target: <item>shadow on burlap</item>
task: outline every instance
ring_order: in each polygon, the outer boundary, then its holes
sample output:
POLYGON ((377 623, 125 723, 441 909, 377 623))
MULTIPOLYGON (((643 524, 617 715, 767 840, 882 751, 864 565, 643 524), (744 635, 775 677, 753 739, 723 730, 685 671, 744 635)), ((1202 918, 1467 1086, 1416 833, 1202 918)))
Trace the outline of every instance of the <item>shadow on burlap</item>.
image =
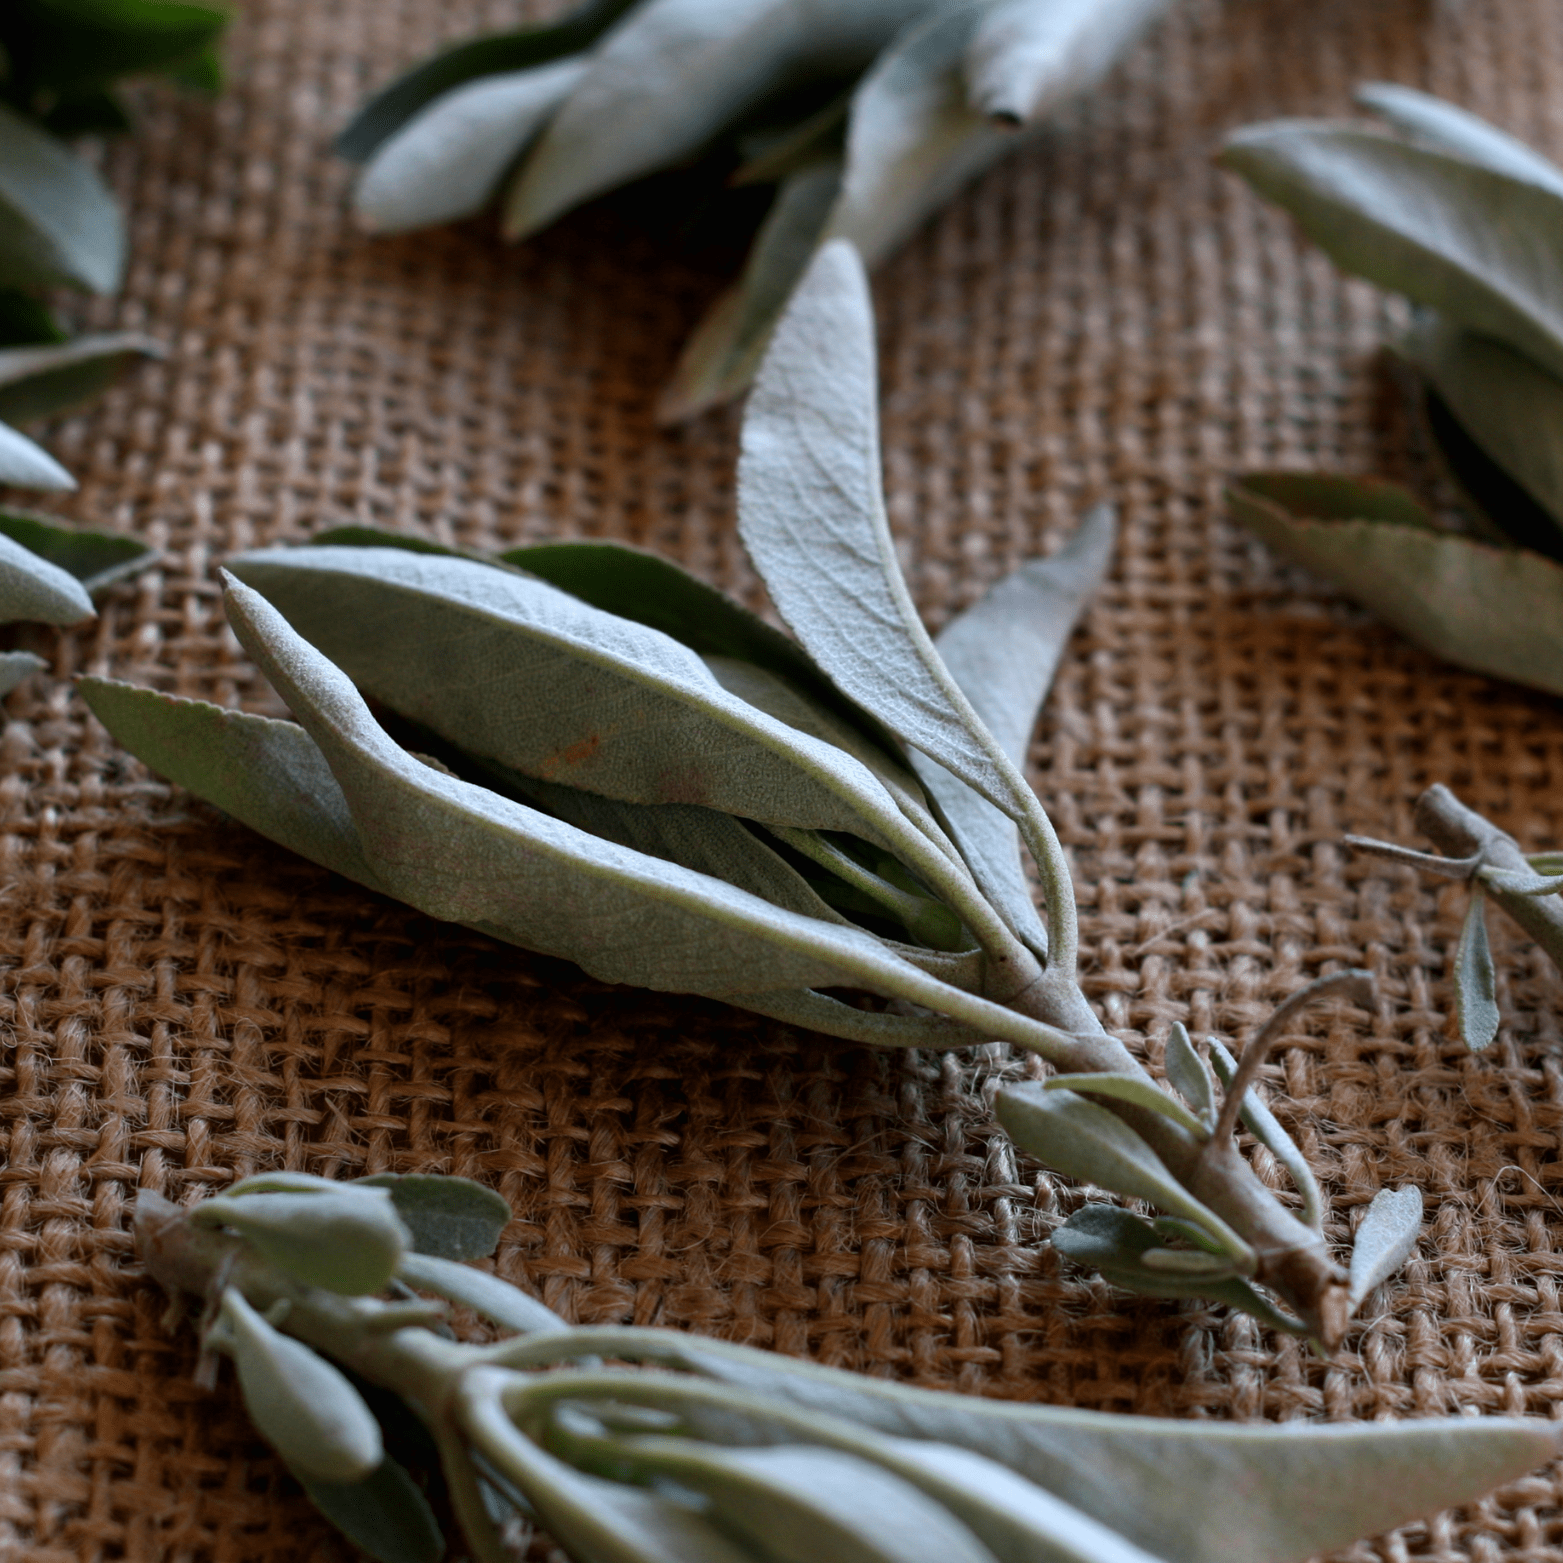
MULTIPOLYGON (((188 1201, 260 1168, 439 1170, 487 1180, 514 1205, 498 1268, 573 1318, 676 1325, 967 1392, 1178 1416, 1353 1417, 1555 1410, 1563 1341, 1557 1274, 1558 982, 1534 948, 1499 936, 1502 1037, 1478 1059, 1447 1038, 1447 966, 1463 895, 1340 850, 1346 829, 1409 837, 1412 798, 1440 779, 1534 845, 1559 844, 1563 727, 1557 702, 1441 667, 1267 554, 1221 516, 1222 476, 1259 464, 1407 472, 1411 443, 1373 356, 1396 308, 1333 271, 1207 156, 1223 128, 1277 112, 1344 111, 1353 80, 1380 75, 1440 91, 1563 154, 1563 11, 1551 0, 1478 0, 1434 10, 1410 0, 1191 0, 1059 137, 1002 165, 906 248, 878 279, 889 508, 920 605, 937 624, 1101 497, 1120 505, 1126 532, 1113 579, 1073 642, 1033 751, 1033 775, 1073 854, 1085 919, 1086 987, 1110 1025, 1155 1062, 1172 1020, 1239 1041, 1277 999, 1334 962, 1371 965, 1385 997, 1371 1033, 1320 1020, 1278 1054, 1268 1084, 1324 1179, 1341 1242, 1379 1186, 1414 1182, 1430 1199, 1420 1256, 1372 1304, 1333 1364, 1215 1308, 1131 1299, 1058 1262, 1040 1240, 1082 1197, 1013 1155, 987 1114, 999 1058, 878 1056, 706 1003, 615 989, 392 905, 267 845, 149 777, 84 716, 68 676, 92 669, 229 704, 275 709, 222 625, 213 567, 225 552, 359 520, 475 545, 584 534, 650 544, 752 599, 731 521, 734 419, 657 432, 652 400, 722 266, 600 209, 510 252, 479 226, 385 242, 355 234, 326 139, 365 91, 440 38, 513 20, 511 4, 248 0, 232 41, 233 87, 214 105, 150 95, 138 140, 113 149, 110 166, 134 217, 125 295, 82 319, 151 329, 173 353, 48 438, 83 480, 66 513, 135 531, 166 550, 161 567, 114 591, 97 628, 38 640, 55 669, 11 698, 3 737, 4 1191, 0 1229, 0 1515, 6 1557, 296 1561, 344 1554, 246 1424, 231 1389, 196 1391, 190 1331, 167 1333, 126 1234, 137 1188, 188 1201)), ((1544 1473, 1480 1507, 1354 1550, 1355 1559, 1560 1559, 1555 1483, 1544 1473)))

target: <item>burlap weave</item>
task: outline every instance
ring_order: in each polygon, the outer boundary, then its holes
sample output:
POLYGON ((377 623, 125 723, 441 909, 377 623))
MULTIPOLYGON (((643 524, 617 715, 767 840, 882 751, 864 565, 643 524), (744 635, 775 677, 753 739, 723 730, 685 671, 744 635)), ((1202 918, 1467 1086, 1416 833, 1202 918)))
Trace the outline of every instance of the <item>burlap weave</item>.
MULTIPOLYGON (((506 0, 246 0, 232 38, 233 86, 216 105, 148 93, 139 134, 107 158, 131 217, 133 258, 122 298, 76 310, 82 323, 147 328, 172 348, 89 413, 45 432, 83 484, 63 513, 135 531, 166 550, 161 567, 114 591, 96 629, 29 636, 55 667, 11 698, 0 744, 3 1198, 0 1202, 0 1545, 6 1558, 293 1562, 346 1555, 221 1390, 195 1389, 190 1332, 164 1333, 161 1298, 134 1267, 126 1215, 137 1188, 189 1200, 259 1168, 456 1171, 497 1185, 516 1209, 498 1266, 573 1318, 673 1324, 967 1392, 1181 1416, 1287 1417, 1563 1411, 1556 1142, 1561 1103, 1557 979, 1535 949, 1498 932, 1503 1035, 1481 1058, 1446 1038, 1446 964, 1464 897, 1340 850, 1349 828, 1409 838, 1413 796, 1441 779, 1529 843, 1563 845, 1559 703, 1440 666, 1273 559, 1221 516, 1222 476, 1251 465, 1406 472, 1415 448, 1373 352, 1396 307, 1345 281, 1208 156, 1223 128, 1273 113, 1344 111, 1353 81, 1381 76, 1438 90, 1563 155, 1563 8, 1554 0, 1190 0, 1059 136, 1001 166, 918 237, 878 278, 890 515, 920 604, 939 623, 1103 496, 1122 507, 1125 537, 1112 582, 1072 644, 1033 753, 1034 777, 1072 852, 1085 921, 1085 984, 1112 1027, 1155 1060, 1171 1021, 1239 1040, 1272 1002, 1334 961, 1374 967, 1385 999, 1371 1034, 1318 1022, 1269 1071, 1271 1094, 1323 1176, 1341 1241, 1381 1184, 1416 1183, 1430 1200, 1422 1250, 1328 1365, 1218 1309, 1131 1299, 1063 1265, 1038 1241, 1081 1197, 1013 1156, 985 1106, 1005 1058, 872 1055, 707 1003, 619 990, 427 919, 292 858, 152 779, 84 715, 69 675, 98 670, 221 702, 273 708, 221 622, 213 568, 227 551, 358 519, 476 545, 585 534, 652 544, 742 594, 755 588, 732 532, 733 417, 659 433, 653 396, 727 262, 597 209, 512 252, 479 226, 381 242, 354 233, 327 139, 366 90, 437 43, 520 15, 506 0)), ((1543 1473, 1482 1506, 1356 1549, 1354 1559, 1563 1559, 1557 1484, 1543 1473)))

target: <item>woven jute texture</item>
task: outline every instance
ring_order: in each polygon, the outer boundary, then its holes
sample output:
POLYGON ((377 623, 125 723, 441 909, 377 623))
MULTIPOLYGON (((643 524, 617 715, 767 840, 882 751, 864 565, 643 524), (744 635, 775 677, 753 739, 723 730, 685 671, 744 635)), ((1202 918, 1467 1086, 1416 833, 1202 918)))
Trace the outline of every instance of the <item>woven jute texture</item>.
MULTIPOLYGON (((609 203, 511 251, 481 225, 382 242, 355 233, 327 138, 366 91, 440 42, 523 14, 502 0, 246 0, 231 39, 232 87, 216 104, 146 93, 139 134, 105 159, 131 218, 132 264, 120 299, 75 308, 81 324, 145 327, 171 348, 88 413, 42 432, 83 481, 61 513, 138 533, 165 550, 159 567, 112 592, 96 628, 30 636, 54 668, 10 698, 0 740, 3 1198, 0 1202, 0 1535, 7 1558, 296 1561, 347 1555, 249 1428, 230 1386, 197 1390, 189 1328, 169 1333, 127 1236, 138 1188, 189 1201, 259 1169, 448 1171, 485 1180, 515 1208, 497 1267, 574 1319, 672 1325, 971 1393, 1185 1417, 1330 1418, 1563 1411, 1556 1140, 1562 1099, 1557 979, 1534 948, 1497 930, 1503 1033, 1479 1058, 1447 1037, 1447 969, 1464 895, 1342 851, 1348 829, 1409 839, 1415 794, 1440 779, 1533 846, 1563 844, 1563 716, 1557 702, 1443 667, 1274 559, 1222 516, 1222 478, 1246 466, 1417 474, 1416 442, 1375 352, 1399 307, 1337 274, 1209 157, 1224 129, 1276 113, 1345 112, 1356 80, 1385 77, 1436 90, 1563 155, 1563 8, 1554 0, 1186 0, 1095 100, 956 201, 877 278, 889 512, 919 604, 936 626, 1103 497, 1120 506, 1125 532, 1112 580, 1072 643, 1033 750, 1033 776, 1071 851, 1084 919, 1086 988, 1110 1025, 1155 1064, 1173 1020, 1238 1043, 1279 999, 1334 962, 1370 965, 1383 995, 1372 1029, 1320 1018, 1295 1035, 1268 1071, 1269 1094, 1322 1175, 1342 1244, 1377 1188, 1413 1183, 1430 1206, 1421 1250, 1329 1364, 1214 1307, 1132 1299, 1059 1262, 1042 1240, 1083 1196, 1014 1155, 986 1105, 1008 1057, 875 1055, 707 1003, 622 990, 416 914, 292 858, 148 775, 87 718, 69 678, 96 670, 228 704, 276 709, 222 624, 214 569, 226 552, 360 520, 472 545, 591 535, 650 545, 756 602, 732 522, 733 416, 659 432, 653 399, 732 256, 609 203)), ((1557 1483, 1543 1472, 1483 1505, 1357 1548, 1353 1559, 1563 1559, 1557 1483)))

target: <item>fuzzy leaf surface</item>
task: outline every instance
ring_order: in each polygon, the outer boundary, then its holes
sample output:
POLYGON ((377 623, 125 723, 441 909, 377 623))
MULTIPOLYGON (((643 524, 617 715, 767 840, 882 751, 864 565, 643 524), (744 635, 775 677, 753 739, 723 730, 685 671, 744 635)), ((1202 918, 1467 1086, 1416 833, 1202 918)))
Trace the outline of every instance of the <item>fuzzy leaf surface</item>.
POLYGON ((1480 880, 1471 883, 1471 895, 1452 966, 1451 977, 1454 990, 1454 1013, 1460 1037, 1473 1052, 1485 1050, 1496 1036, 1502 1019, 1496 996, 1496 974, 1489 942, 1486 919, 1486 897, 1480 880))
POLYGON ((1354 1312, 1376 1287, 1399 1271, 1416 1248, 1423 1221, 1423 1199, 1420 1189, 1409 1186, 1397 1190, 1381 1189, 1373 1198, 1356 1233, 1350 1261, 1349 1301, 1354 1312))
POLYGON ((496 1191, 472 1180, 455 1176, 383 1173, 355 1180, 356 1185, 387 1190, 399 1218, 407 1229, 414 1252, 452 1261, 483 1259, 493 1253, 502 1232, 513 1216, 509 1204, 496 1191))
POLYGON ((1207 1127, 1215 1124, 1216 1106, 1209 1070, 1195 1049, 1186 1029, 1181 1022, 1175 1022, 1170 1030, 1165 1050, 1165 1069, 1169 1081, 1207 1127))
POLYGON ((88 592, 73 574, 35 553, 0 529, 0 623, 22 620, 62 625, 73 624, 92 617, 94 610, 88 592))
MULTIPOLYGON (((4 423, 0 423, 0 483, 8 485, 45 491, 69 491, 76 487, 75 481, 66 469, 39 445, 4 423)), ((0 233, 0 243, 4 242, 0 233)))
POLYGON ((1070 1090, 1080 1094, 1099 1094, 1132 1103, 1164 1116, 1199 1140, 1208 1134, 1205 1125, 1179 1101, 1153 1082, 1135 1075, 1106 1072, 1085 1074, 1057 1075, 1042 1083, 1047 1091, 1070 1090))
POLYGON ((1425 649, 1458 664, 1555 693, 1563 693, 1563 641, 1554 628, 1563 621, 1563 567, 1541 555, 1518 549, 1501 549, 1426 526, 1374 520, 1373 505, 1383 487, 1345 478, 1326 480, 1336 488, 1337 509, 1349 508, 1355 496, 1362 519, 1321 520, 1290 510, 1266 495, 1263 474, 1247 477, 1227 492, 1233 514, 1279 553, 1329 579, 1425 649))

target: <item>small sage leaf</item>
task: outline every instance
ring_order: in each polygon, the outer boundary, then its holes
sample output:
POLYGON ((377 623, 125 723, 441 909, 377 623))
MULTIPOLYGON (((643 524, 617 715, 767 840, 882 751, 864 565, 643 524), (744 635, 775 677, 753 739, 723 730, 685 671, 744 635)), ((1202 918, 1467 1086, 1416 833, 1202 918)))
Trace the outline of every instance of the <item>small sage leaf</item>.
POLYGON ((522 70, 479 77, 438 97, 378 146, 354 187, 354 209, 360 225, 369 232, 389 234, 460 220, 482 211, 494 197, 507 171, 586 72, 585 57, 572 56, 522 70))
POLYGON ((6 236, 0 251, 0 286, 34 288, 70 285, 108 294, 118 286, 123 264, 124 236, 115 201, 96 173, 57 139, 5 105, 0 105, 0 225, 6 236))
POLYGON ((350 161, 364 163, 387 140, 418 113, 442 95, 480 78, 541 66, 586 49, 638 0, 584 0, 554 23, 468 40, 424 61, 380 91, 363 106, 335 141, 336 153, 350 161))
POLYGON ((1145 1250, 1140 1256, 1141 1264, 1152 1270, 1216 1280, 1227 1278, 1234 1274, 1231 1262, 1221 1257, 1198 1251, 1153 1247, 1145 1250))
POLYGON ((1354 94, 1358 103, 1380 114, 1395 127, 1431 145, 1507 175, 1524 180, 1563 195, 1563 170, 1522 142, 1475 115, 1437 97, 1396 83, 1373 82, 1360 85, 1354 94))
POLYGON ((1256 1264, 1252 1248, 1218 1216, 1187 1192, 1173 1177, 1156 1153, 1124 1122, 1107 1109, 1070 1091, 1048 1091, 1041 1083, 1029 1082, 1001 1089, 994 1108, 1002 1126, 1022 1149, 1063 1174, 1133 1198, 1143 1199, 1199 1225, 1214 1240, 1237 1268, 1250 1273, 1256 1264))
POLYGON ((1041 119, 1065 100, 1093 89, 1134 39, 1167 8, 1167 0, 1054 0, 1044 5, 1032 0, 1005 0, 989 6, 966 55, 970 107, 978 113, 1015 126, 1041 119))
POLYGON ((0 530, 0 622, 23 620, 68 625, 93 617, 94 611, 88 592, 72 574, 36 554, 0 530))
POLYGON ((309 1347, 278 1332, 230 1286, 223 1295, 219 1319, 225 1334, 213 1340, 234 1357, 245 1405, 257 1428, 292 1468, 309 1480, 336 1484, 361 1482, 375 1471, 384 1457, 379 1425, 348 1378, 309 1347))
POLYGON ((136 332, 81 336, 64 344, 0 348, 0 420, 16 423, 57 415, 93 398, 117 380, 126 367, 139 358, 163 358, 162 345, 136 332))
POLYGON ((1563 269, 1555 260, 1563 244, 1563 193, 1495 169, 1350 124, 1291 120, 1247 127, 1228 140, 1219 160, 1285 209, 1342 269, 1438 310, 1468 328, 1493 336, 1552 369, 1563 374, 1563 269))
POLYGON ((397 1214, 409 1233, 412 1251, 454 1261, 486 1258, 493 1252, 504 1229, 512 1218, 510 1206, 496 1191, 472 1180, 456 1176, 382 1173, 354 1180, 353 1186, 387 1189, 397 1214))
POLYGON ((1179 1101, 1150 1080, 1134 1075, 1108 1072, 1054 1076, 1043 1083, 1044 1091, 1069 1090, 1079 1093, 1104 1095, 1131 1103, 1162 1115, 1178 1125, 1198 1140, 1208 1138, 1209 1128, 1179 1101))
MULTIPOLYGON (((1240 1110, 1241 1120, 1258 1141, 1269 1150, 1287 1171, 1303 1200, 1303 1220, 1316 1231, 1322 1231, 1324 1208, 1323 1193, 1303 1152, 1253 1087, 1249 1087, 1240 1110)), ((1229 1086, 1237 1073, 1237 1060, 1223 1044, 1212 1037, 1210 1041, 1211 1060, 1223 1086, 1229 1086)))
POLYGON ((1376 1287, 1398 1271, 1415 1250, 1423 1219, 1423 1196, 1418 1188, 1407 1186, 1397 1190, 1382 1189, 1374 1197, 1357 1229, 1350 1262, 1349 1298, 1352 1311, 1356 1311, 1376 1287))
POLYGON ((25 652, 2 652, 0 656, 0 696, 8 694, 18 687, 26 678, 47 668, 49 663, 34 654, 25 652))
POLYGON ((496 1277, 431 1253, 414 1251, 403 1255, 397 1270, 398 1278, 410 1285, 469 1308, 503 1328, 523 1333, 568 1328, 567 1322, 539 1301, 496 1277))
POLYGON ((447 1549, 439 1523, 422 1491, 399 1463, 387 1455, 369 1476, 354 1482, 324 1482, 295 1471, 315 1507, 355 1545, 379 1563, 440 1563, 447 1549))
POLYGON ((67 491, 76 488, 75 480, 47 451, 8 425, 0 422, 0 483, 42 491, 67 491))
POLYGON ((286 1169, 278 1169, 270 1172, 252 1175, 238 1181, 222 1191, 224 1196, 233 1196, 242 1194, 280 1192, 295 1193, 330 1192, 341 1189, 341 1181, 286 1169))
POLYGON ((1496 996, 1496 975, 1487 932, 1484 892, 1480 880, 1471 882, 1471 897, 1457 947, 1451 974, 1454 991, 1454 1013, 1459 1036, 1473 1052, 1484 1050, 1496 1037, 1501 1018, 1496 996))
POLYGON ((1169 1081, 1195 1112, 1207 1129, 1215 1123, 1216 1103, 1208 1068, 1195 1049, 1184 1025, 1176 1021, 1170 1029, 1164 1055, 1164 1065, 1169 1081))
POLYGON ((195 1207, 190 1219, 195 1226, 225 1226, 239 1233, 264 1260, 300 1282, 347 1295, 363 1295, 379 1291, 389 1282, 407 1247, 407 1233, 384 1190, 338 1185, 332 1191, 263 1193, 216 1196, 195 1207))
POLYGON ((1252 475, 1227 493, 1234 515, 1286 558, 1324 575, 1423 648, 1456 663, 1555 693, 1563 693, 1563 645, 1550 627, 1563 620, 1563 567, 1541 555, 1518 549, 1503 549, 1422 526, 1375 520, 1368 509, 1384 485, 1369 486, 1352 479, 1315 480, 1335 486, 1339 511, 1353 492, 1361 499, 1362 519, 1317 519, 1315 513, 1293 511, 1266 493, 1252 475))
POLYGON ((158 559, 158 551, 127 535, 61 525, 51 517, 24 510, 4 509, 0 511, 0 532, 38 557, 74 576, 89 595, 95 595, 110 585, 158 559))
POLYGON ((1487 865, 1480 870, 1477 877, 1491 889, 1529 897, 1549 896, 1563 890, 1563 875, 1529 875, 1515 871, 1506 871, 1487 865))

